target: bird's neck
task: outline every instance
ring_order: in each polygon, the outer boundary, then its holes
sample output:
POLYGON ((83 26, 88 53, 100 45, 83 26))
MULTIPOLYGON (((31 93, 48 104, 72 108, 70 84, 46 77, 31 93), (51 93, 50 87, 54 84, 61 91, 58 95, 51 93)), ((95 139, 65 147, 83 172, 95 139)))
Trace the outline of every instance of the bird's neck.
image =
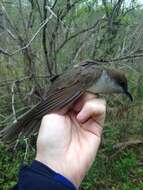
POLYGON ((115 82, 114 79, 111 78, 106 70, 104 69, 101 74, 99 78, 95 81, 94 82, 90 88, 88 90, 89 92, 98 93, 103 93, 107 94, 114 93, 120 93, 121 91, 121 90, 115 82))

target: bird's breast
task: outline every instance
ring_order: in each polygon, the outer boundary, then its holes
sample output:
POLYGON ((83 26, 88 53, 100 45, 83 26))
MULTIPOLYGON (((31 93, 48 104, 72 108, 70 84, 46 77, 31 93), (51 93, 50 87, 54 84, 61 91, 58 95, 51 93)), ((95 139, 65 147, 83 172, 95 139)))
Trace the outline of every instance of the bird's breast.
POLYGON ((87 90, 90 92, 95 93, 102 93, 106 94, 115 93, 121 93, 122 91, 121 87, 120 87, 116 84, 114 80, 111 80, 111 78, 103 72, 103 74, 95 81, 94 82, 87 90))

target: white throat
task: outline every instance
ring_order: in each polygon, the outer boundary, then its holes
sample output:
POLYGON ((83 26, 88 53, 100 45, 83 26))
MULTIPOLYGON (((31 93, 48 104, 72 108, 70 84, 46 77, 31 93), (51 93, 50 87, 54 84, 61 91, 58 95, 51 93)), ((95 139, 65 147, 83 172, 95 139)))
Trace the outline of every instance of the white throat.
POLYGON ((118 85, 116 83, 114 79, 111 79, 106 70, 103 70, 103 71, 100 77, 88 90, 89 92, 98 93, 119 93, 123 92, 122 88, 118 85))

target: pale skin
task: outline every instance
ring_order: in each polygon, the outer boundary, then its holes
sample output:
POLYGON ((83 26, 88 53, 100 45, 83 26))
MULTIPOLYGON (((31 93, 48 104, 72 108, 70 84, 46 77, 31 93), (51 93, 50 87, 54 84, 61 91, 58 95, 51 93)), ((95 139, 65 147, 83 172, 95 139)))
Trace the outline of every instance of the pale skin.
POLYGON ((91 166, 96 156, 96 154, 100 144, 102 131, 105 118, 106 108, 106 103, 104 99, 98 99, 92 94, 85 94, 74 104, 70 110, 65 109, 60 112, 56 113, 52 113, 47 115, 43 117, 38 137, 37 142, 37 150, 36 159, 49 167, 60 174, 64 176, 68 179, 78 188, 82 180, 91 166))

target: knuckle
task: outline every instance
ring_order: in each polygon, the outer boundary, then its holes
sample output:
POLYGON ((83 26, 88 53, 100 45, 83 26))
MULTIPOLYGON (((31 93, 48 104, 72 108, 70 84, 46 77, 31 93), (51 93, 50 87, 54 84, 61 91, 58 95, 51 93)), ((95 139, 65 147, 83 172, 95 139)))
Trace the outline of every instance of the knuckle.
POLYGON ((45 121, 52 120, 54 116, 53 114, 45 114, 47 115, 43 116, 42 120, 45 121))
POLYGON ((95 109, 94 106, 95 108, 94 102, 92 101, 88 101, 85 103, 85 107, 87 110, 91 110, 91 111, 95 109))
POLYGON ((85 109, 91 113, 94 113, 95 111, 95 113, 99 112, 101 114, 105 114, 106 112, 106 101, 103 99, 92 99, 94 100, 87 101, 84 106, 85 106, 85 109))

